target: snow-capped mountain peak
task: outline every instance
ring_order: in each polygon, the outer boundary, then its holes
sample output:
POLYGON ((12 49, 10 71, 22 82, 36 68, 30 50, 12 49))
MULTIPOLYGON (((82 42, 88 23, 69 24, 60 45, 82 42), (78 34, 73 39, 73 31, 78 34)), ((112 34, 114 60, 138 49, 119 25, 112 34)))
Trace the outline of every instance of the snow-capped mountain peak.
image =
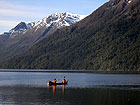
POLYGON ((66 13, 56 13, 52 14, 47 17, 46 17, 39 21, 34 25, 34 27, 41 26, 39 27, 44 26, 49 27, 50 26, 54 26, 55 25, 59 28, 66 26, 69 26, 81 20, 86 16, 84 15, 80 15, 64 12, 66 13))
POLYGON ((33 23, 29 23, 21 22, 19 24, 9 31, 9 32, 14 33, 18 32, 19 33, 24 31, 32 27, 33 25, 33 23))
POLYGON ((35 23, 33 22, 29 23, 21 22, 13 28, 7 32, 3 32, 5 33, 1 35, 6 35, 12 37, 12 38, 21 33, 33 27, 35 23))
POLYGON ((83 15, 80 15, 64 12, 66 13, 55 13, 48 16, 37 22, 33 22, 29 23, 21 22, 16 26, 9 31, 4 33, 4 34, 1 35, 7 35, 11 37, 12 38, 22 33, 27 33, 25 32, 29 29, 34 29, 35 31, 33 32, 35 32, 43 27, 47 28, 45 29, 49 28, 50 30, 50 27, 55 27, 55 29, 61 28, 62 27, 69 26, 81 20, 87 16, 83 15))

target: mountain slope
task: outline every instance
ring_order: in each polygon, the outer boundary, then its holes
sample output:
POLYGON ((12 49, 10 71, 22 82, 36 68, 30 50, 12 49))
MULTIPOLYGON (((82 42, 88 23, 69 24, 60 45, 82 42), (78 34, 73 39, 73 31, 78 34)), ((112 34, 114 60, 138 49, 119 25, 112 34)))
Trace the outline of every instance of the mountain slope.
POLYGON ((79 21, 85 17, 86 16, 74 14, 68 13, 55 13, 35 23, 36 22, 28 23, 22 22, 20 23, 15 27, 8 32, 6 32, 2 35, 0 35, 0 60, 1 62, 14 56, 20 53, 22 53, 27 50, 33 45, 44 38, 50 35, 58 29, 62 28, 66 26, 69 26, 79 21))
POLYGON ((106 3, 94 12, 89 16, 80 22, 69 27, 66 27, 61 30, 56 31, 54 34, 43 40, 35 45, 28 51, 23 54, 14 57, 3 64, 0 68, 31 68, 42 69, 40 68, 47 69, 78 69, 101 70, 121 70, 125 71, 132 70, 138 70, 140 67, 140 30, 139 32, 140 26, 140 4, 139 0, 111 0, 106 3))

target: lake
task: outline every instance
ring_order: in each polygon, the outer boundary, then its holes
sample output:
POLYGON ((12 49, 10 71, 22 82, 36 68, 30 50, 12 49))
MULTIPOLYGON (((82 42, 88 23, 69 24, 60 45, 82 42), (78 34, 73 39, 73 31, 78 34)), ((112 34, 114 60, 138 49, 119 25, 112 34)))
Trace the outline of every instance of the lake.
POLYGON ((63 73, 33 72, 0 72, 0 105, 140 105, 140 99, 139 101, 140 93, 140 75, 136 75, 134 74, 130 75, 120 74, 104 74, 82 73, 63 73), (46 85, 49 80, 53 80, 55 77, 60 83, 64 76, 66 76, 66 79, 70 81, 69 82, 68 85, 64 86, 48 86, 46 85))

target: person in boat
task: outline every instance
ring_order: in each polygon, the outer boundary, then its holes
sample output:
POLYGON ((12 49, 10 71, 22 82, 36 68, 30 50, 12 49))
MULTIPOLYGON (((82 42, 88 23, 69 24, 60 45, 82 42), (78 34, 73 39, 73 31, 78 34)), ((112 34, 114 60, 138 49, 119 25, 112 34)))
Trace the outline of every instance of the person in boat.
POLYGON ((52 81, 50 81, 46 84, 49 85, 53 84, 52 83, 52 81))
POLYGON ((65 75, 64 78, 62 81, 62 83, 66 84, 64 83, 66 83, 65 75))
POLYGON ((55 79, 54 78, 53 83, 56 83, 57 80, 55 79))
POLYGON ((53 83, 51 82, 53 81, 49 81, 49 84, 53 83))

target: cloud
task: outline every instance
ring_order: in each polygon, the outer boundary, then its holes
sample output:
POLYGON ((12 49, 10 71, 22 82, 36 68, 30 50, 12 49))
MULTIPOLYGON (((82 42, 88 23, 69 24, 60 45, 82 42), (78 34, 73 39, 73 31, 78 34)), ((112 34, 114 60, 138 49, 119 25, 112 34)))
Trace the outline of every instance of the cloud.
POLYGON ((0 0, 0 16, 5 16, 20 17, 29 17, 38 18, 42 18, 46 16, 47 15, 49 15, 49 11, 55 11, 56 9, 44 7, 38 6, 27 5, 23 5, 19 4, 6 2, 2 0, 1 2, 0 0), (44 14, 44 11, 47 10, 46 14, 44 14))
POLYGON ((0 20, 0 35, 4 33, 2 32, 7 32, 8 31, 12 28, 15 27, 19 22, 20 24, 20 21, 16 21, 6 20, 0 20))
POLYGON ((12 27, 18 24, 20 21, 16 21, 4 20, 0 20, 0 26, 8 27, 12 27))
POLYGON ((41 14, 34 13, 31 11, 23 11, 19 10, 7 9, 0 9, 0 16, 6 16, 19 17, 32 17, 41 18, 45 15, 41 14))

